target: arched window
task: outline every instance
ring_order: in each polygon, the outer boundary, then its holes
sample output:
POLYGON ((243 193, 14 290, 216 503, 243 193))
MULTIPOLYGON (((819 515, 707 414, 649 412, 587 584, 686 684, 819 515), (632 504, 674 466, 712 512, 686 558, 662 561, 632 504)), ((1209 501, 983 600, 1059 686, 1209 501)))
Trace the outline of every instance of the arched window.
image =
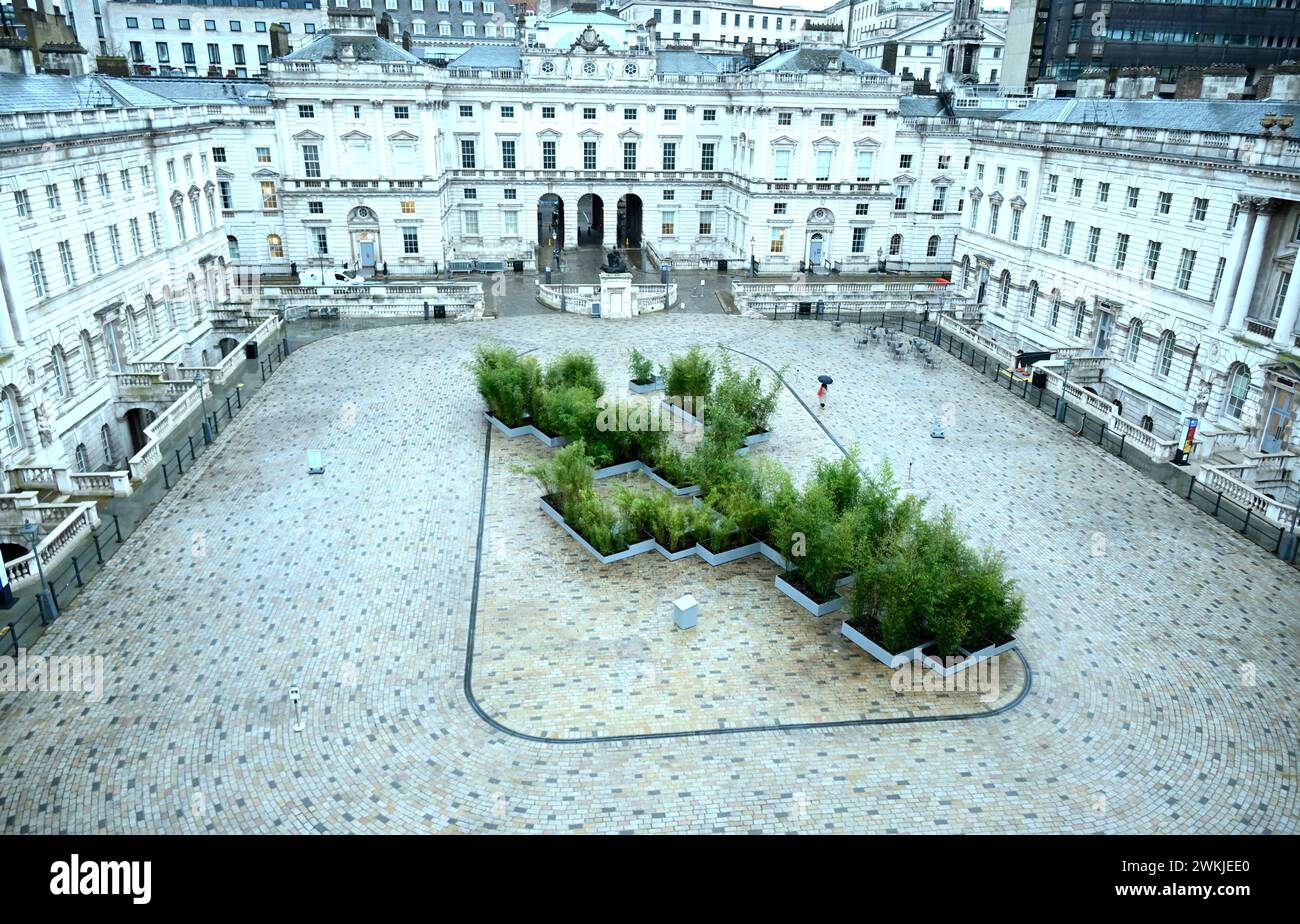
POLYGON ((999 303, 1000 307, 1004 308, 1008 307, 1011 288, 1011 279, 1008 271, 1004 270, 1001 276, 1000 284, 999 303))
POLYGON ((107 423, 101 426, 100 434, 101 438, 101 447, 105 465, 111 468, 114 465, 115 457, 111 429, 107 423))
POLYGON ((19 422, 18 410, 14 392, 9 388, 0 393, 0 451, 7 452, 13 452, 22 448, 23 444, 22 434, 19 422))
POLYGON ((75 453, 75 460, 79 472, 88 472, 92 471, 88 451, 84 443, 80 443, 76 446, 75 453))
POLYGON ((139 334, 135 312, 131 306, 127 306, 124 310, 128 361, 138 353, 140 348, 139 334))
POLYGON ((939 235, 933 235, 928 239, 926 253, 927 257, 936 257, 938 254, 940 239, 939 235))
POLYGON ((1147 432, 1153 432, 1154 424, 1153 418, 1148 415, 1144 415, 1141 420, 1141 428, 1147 432))
POLYGON ((969 278, 970 262, 968 256, 963 256, 961 263, 961 286, 963 289, 967 287, 969 283, 969 278))
POLYGON ((1228 416, 1238 420, 1242 418, 1250 386, 1250 370, 1243 364, 1235 363, 1230 371, 1228 382, 1228 392, 1226 398, 1225 411, 1228 416))
POLYGON ((239 243, 237 237, 228 234, 227 238, 228 252, 232 261, 238 261, 240 257, 239 243))
POLYGON ((1038 285, 1036 281, 1030 281, 1027 305, 1028 317, 1032 319, 1035 317, 1037 303, 1039 295, 1038 285))
POLYGON ((171 296, 170 290, 164 289, 162 297, 163 306, 169 330, 175 330, 178 326, 177 317, 174 303, 171 296))
POLYGON ((61 346, 56 346, 51 350, 51 355, 54 374, 55 387, 59 397, 65 399, 71 396, 71 384, 68 374, 65 356, 61 346))
POLYGON ((156 307, 152 296, 146 296, 144 302, 144 313, 150 343, 156 341, 158 334, 158 320, 156 314, 156 307))
POLYGON ((1126 347, 1126 360, 1131 363, 1136 363, 1140 353, 1141 342, 1143 334, 1143 327, 1140 321, 1135 320, 1130 327, 1126 347))
POLYGON ((1166 330, 1161 337, 1158 350, 1155 371, 1158 376, 1167 377, 1171 370, 1176 342, 1176 338, 1172 331, 1166 330))
POLYGON ((1086 303, 1083 299, 1079 299, 1075 305, 1075 312, 1073 336, 1077 338, 1082 337, 1086 316, 1086 303))
POLYGON ((902 243, 902 238, 901 234, 895 234, 890 238, 889 250, 889 254, 893 256, 900 255, 902 243))
POLYGON ((1060 294, 1058 290, 1053 290, 1049 316, 1049 325, 1053 328, 1057 327, 1060 311, 1060 294))
POLYGON ((270 257, 274 259, 279 259, 284 257, 282 238, 276 234, 267 235, 267 241, 270 257))

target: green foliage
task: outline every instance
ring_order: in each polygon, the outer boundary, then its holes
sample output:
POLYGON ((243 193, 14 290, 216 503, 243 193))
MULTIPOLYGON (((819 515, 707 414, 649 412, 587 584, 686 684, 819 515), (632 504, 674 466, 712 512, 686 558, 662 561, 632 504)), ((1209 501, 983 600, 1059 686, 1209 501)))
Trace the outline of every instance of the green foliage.
POLYGON ((631 352, 631 357, 629 367, 631 381, 638 385, 647 385, 655 381, 654 366, 653 362, 637 349, 633 348, 631 352))
POLYGON ((665 434, 649 459, 650 463, 660 477, 679 488, 687 487, 693 483, 689 460, 674 446, 668 442, 665 434))
POLYGON ((666 377, 665 390, 667 395, 686 398, 706 398, 711 394, 714 371, 714 363, 699 346, 691 348, 684 356, 672 356, 666 377))
POLYGON ((532 409, 534 397, 540 378, 540 371, 537 361, 531 357, 519 357, 513 349, 502 345, 482 344, 476 349, 475 358, 469 365, 476 378, 478 391, 487 404, 491 414, 507 426, 521 426, 532 409))
POLYGON ((619 526, 613 510, 592 490, 579 495, 564 512, 565 521, 601 554, 609 555, 627 548, 626 534, 619 526))
POLYGON ((547 389, 557 389, 567 386, 577 386, 585 388, 591 392, 594 398, 598 398, 604 394, 605 386, 600 376, 594 359, 590 354, 583 352, 568 352, 560 355, 547 366, 544 379, 547 389))
POLYGON ((849 549, 845 544, 846 537, 835 512, 831 495, 814 481, 798 494, 797 502, 786 506, 771 526, 771 534, 777 548, 793 565, 793 569, 803 587, 819 602, 833 598, 835 581, 845 575, 850 564, 849 549))
POLYGON ((603 401, 589 439, 593 461, 599 467, 638 460, 653 460, 667 443, 667 431, 654 428, 656 411, 643 401, 617 399, 603 401))
POLYGON ((846 456, 841 456, 832 461, 823 459, 816 462, 813 476, 815 483, 821 486, 830 497, 837 516, 841 516, 857 505, 862 487, 862 478, 858 468, 858 454, 856 449, 846 456))
POLYGON ((553 498, 559 510, 567 519, 570 506, 585 494, 594 493, 594 474, 592 465, 586 456, 586 446, 581 439, 558 450, 550 459, 525 468, 524 473, 534 478, 541 486, 545 495, 553 498))
POLYGON ((545 387, 538 390, 535 398, 534 425, 544 433, 550 436, 564 437, 572 442, 585 439, 594 433, 599 410, 595 398, 589 389, 575 384, 556 388, 545 387))
POLYGON ((744 421, 745 425, 742 437, 767 431, 770 427, 770 417, 775 409, 780 387, 780 381, 774 381, 771 386, 765 388, 757 369, 751 367, 747 373, 742 374, 734 368, 728 354, 724 354, 721 375, 714 386, 709 400, 702 411, 706 425, 713 425, 715 418, 722 413, 735 416, 744 421))

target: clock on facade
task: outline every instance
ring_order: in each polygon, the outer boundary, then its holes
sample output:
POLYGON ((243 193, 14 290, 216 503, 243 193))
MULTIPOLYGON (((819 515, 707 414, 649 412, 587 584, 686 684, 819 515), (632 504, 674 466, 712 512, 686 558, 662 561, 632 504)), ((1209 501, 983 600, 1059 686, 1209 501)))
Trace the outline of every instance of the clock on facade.
POLYGON ((594 75, 596 72, 596 64, 593 62, 586 62, 583 66, 583 70, 586 75, 594 75))
POLYGON ((638 73, 638 68, 637 64, 629 62, 624 67, 625 75, 634 76, 638 73))

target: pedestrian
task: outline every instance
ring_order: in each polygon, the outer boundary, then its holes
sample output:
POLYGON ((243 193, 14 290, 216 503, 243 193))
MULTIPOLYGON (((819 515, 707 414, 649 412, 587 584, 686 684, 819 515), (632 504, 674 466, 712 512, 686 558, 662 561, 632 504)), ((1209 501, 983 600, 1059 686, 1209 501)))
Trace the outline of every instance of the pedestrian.
POLYGON ((828 395, 828 385, 824 383, 821 383, 817 393, 819 400, 821 410, 824 411, 826 407, 826 402, 828 395))

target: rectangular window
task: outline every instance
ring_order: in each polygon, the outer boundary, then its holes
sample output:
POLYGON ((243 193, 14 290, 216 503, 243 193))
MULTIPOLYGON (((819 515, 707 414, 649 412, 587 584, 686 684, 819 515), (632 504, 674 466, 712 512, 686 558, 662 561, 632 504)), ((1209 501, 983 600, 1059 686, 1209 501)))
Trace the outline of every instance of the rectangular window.
POLYGON ((516 157, 515 140, 501 140, 501 151, 502 167, 505 169, 516 169, 516 157))
POLYGON ((852 229, 851 252, 855 254, 865 253, 867 229, 864 227, 856 227, 852 229))
POLYGON ((909 154, 902 154, 899 158, 899 168, 905 170, 910 169, 912 164, 913 155, 909 154))
POLYGON ((403 253, 410 255, 419 253, 419 245, 418 230, 414 228, 403 228, 402 232, 403 240, 403 253))
POLYGON ((1152 281, 1155 277, 1157 272, 1162 243, 1154 241, 1149 241, 1146 256, 1146 278, 1152 281))
POLYGON ((675 212, 671 211, 665 211, 661 213, 661 232, 663 236, 673 236, 675 233, 675 212))
POLYGON ((583 107, 583 119, 586 121, 594 121, 597 117, 597 111, 596 107, 583 107))
POLYGON ((1083 187, 1083 182, 1082 178, 1075 178, 1072 182, 1072 198, 1081 198, 1083 187))
POLYGON ((859 150, 856 154, 856 179, 860 182, 865 182, 870 181, 872 172, 874 155, 870 150, 859 150))
POLYGON ((792 112, 778 112, 778 126, 790 126, 792 123, 792 112))
POLYGON ((904 184, 896 187, 895 192, 894 211, 906 211, 908 207, 908 199, 910 188, 904 184))
POLYGON ((788 180, 789 174, 792 152, 787 149, 779 149, 774 152, 774 167, 773 174, 775 180, 788 180))
POLYGON ((1158 194, 1157 213, 1161 215, 1166 215, 1170 214, 1172 201, 1172 193, 1166 192, 1162 192, 1158 194))
POLYGON ((100 268, 96 237, 94 232, 83 235, 83 239, 88 261, 92 275, 98 274, 100 268))
POLYGON ((1048 248, 1050 237, 1051 216, 1042 216, 1040 224, 1040 240, 1039 244, 1040 248, 1048 248))
MULTIPOLYGON (((73 182, 75 199, 78 205, 86 205, 88 202, 88 195, 86 181, 84 178, 76 178, 73 182)), ((148 185, 147 178, 148 174, 144 173, 146 185, 148 185)))
POLYGON ((1197 255, 1196 251, 1188 249, 1182 249, 1176 282, 1177 289, 1185 291, 1189 289, 1197 255))
MULTIPOLYGON (((122 253, 120 239, 120 235, 115 224, 108 227, 111 254, 114 263, 120 266, 124 264, 122 253)), ((177 209, 179 212, 179 205, 177 209)))
POLYGON ((543 140, 542 145, 542 165, 543 169, 556 169, 557 164, 556 143, 554 140, 543 140))
POLYGON ((636 142, 624 142, 623 149, 623 170, 636 170, 637 158, 637 146, 636 142))
POLYGON ((233 194, 231 181, 221 180, 218 184, 222 210, 233 210, 233 194))
POLYGON ((834 123, 834 115, 831 113, 820 113, 820 127, 833 127, 834 123))
POLYGON ((1018 171, 1017 178, 1017 185, 1020 190, 1024 190, 1028 188, 1029 175, 1027 170, 1022 169, 1018 171))
POLYGON ((69 241, 59 241, 58 245, 61 267, 66 286, 71 287, 75 287, 77 283, 75 266, 69 241))
POLYGON ((1017 209, 1013 209, 1012 216, 1012 222, 1010 232, 1010 239, 1014 242, 1018 242, 1021 227, 1022 211, 1017 209))
POLYGON ((1058 191, 1059 175, 1055 174, 1049 174, 1048 191, 1050 194, 1054 194, 1058 191))
POLYGON ((1126 264, 1129 242, 1130 238, 1128 234, 1118 233, 1116 239, 1114 268, 1118 270, 1123 270, 1126 264))
POLYGON ((53 211, 58 211, 61 207, 61 202, 57 184, 47 184, 45 187, 48 207, 53 211))
POLYGON ((260 186, 262 201, 264 210, 274 210, 278 208, 278 203, 276 189, 274 181, 261 181, 260 186))
POLYGON ((991 235, 996 235, 998 229, 1000 214, 1000 204, 996 202, 991 202, 988 227, 988 233, 991 235))
POLYGON ((223 147, 212 147, 213 162, 218 163, 227 163, 227 158, 226 149, 223 147))
POLYGON ((323 200, 310 200, 308 203, 308 208, 309 214, 318 215, 324 214, 323 200))
POLYGON ((514 211, 506 211, 502 212, 504 237, 514 237, 518 236, 518 212, 514 211))
POLYGON ((305 144, 302 149, 304 165, 304 173, 307 178, 319 178, 321 175, 319 152, 318 146, 314 144, 305 144))
POLYGON ((770 253, 783 253, 785 250, 785 244, 786 228, 771 228, 770 253))
POLYGON ((1226 258, 1219 258, 1210 293, 1211 301, 1217 297, 1222 280, 1226 267, 1226 258))
POLYGON ((663 111, 665 121, 677 121, 677 109, 672 107, 666 107, 663 111))
POLYGON ((1103 182, 1098 184, 1097 188, 1096 201, 1099 203, 1106 203, 1109 199, 1110 183, 1103 182))
POLYGON ((787 214, 787 203, 783 202, 775 202, 773 205, 773 215, 783 215, 787 214))
POLYGON ((818 181, 828 181, 830 177, 832 163, 833 151, 826 149, 816 151, 816 172, 815 179, 818 181))
POLYGON ((405 105, 395 105, 393 111, 394 119, 399 120, 409 120, 410 116, 409 106, 405 105))
POLYGON ((713 233, 713 213, 710 211, 701 211, 699 214, 699 236, 711 236, 713 233))
POLYGON ((157 212, 150 212, 148 216, 149 220, 152 247, 153 246, 156 250, 162 246, 162 241, 159 217, 157 212))
POLYGON ((1272 317, 1275 319, 1280 317, 1281 313, 1290 284, 1292 273, 1287 271, 1281 271, 1279 275, 1279 281, 1272 307, 1272 317))
POLYGON ((541 117, 545 120, 554 120, 556 113, 556 108, 553 106, 543 106, 541 110, 541 117))
POLYGON ((675 190, 669 189, 663 189, 662 192, 662 199, 665 201, 671 201, 675 200, 675 190))
POLYGON ((1205 198, 1194 198, 1191 217, 1191 220, 1195 222, 1204 222, 1207 216, 1209 201, 1205 198))
POLYGON ((1135 209, 1138 207, 1140 192, 1139 187, 1127 187, 1126 202, 1126 207, 1135 209))
POLYGON ((664 142, 662 148, 662 169, 666 171, 671 171, 676 170, 676 142, 664 142))
POLYGON ((502 119, 513 119, 515 115, 515 109, 513 105, 502 105, 500 109, 500 114, 502 119))
POLYGON ((707 172, 712 172, 715 168, 715 158, 716 144, 711 142, 706 142, 701 145, 701 151, 700 170, 707 172))
POLYGON ((31 211, 29 197, 25 190, 14 191, 14 198, 18 216, 20 218, 27 218, 31 217, 31 211))
POLYGON ((476 169, 476 163, 475 141, 470 139, 462 139, 460 143, 461 159, 461 165, 462 169, 476 169))
POLYGON ((39 249, 28 253, 29 270, 33 281, 34 293, 36 298, 44 298, 48 290, 48 286, 43 265, 43 260, 39 249))
POLYGON ((271 163, 271 155, 269 147, 256 147, 256 158, 258 163, 271 163))
POLYGON ((625 120, 633 121, 637 119, 637 111, 635 108, 627 107, 623 109, 623 116, 625 120))
POLYGON ((326 228, 313 228, 312 231, 314 242, 315 251, 318 256, 325 256, 329 254, 328 239, 328 233, 326 228))
POLYGON ((717 122, 717 109, 707 108, 702 111, 702 122, 717 122))
POLYGON ((1086 258, 1088 262, 1096 262, 1098 254, 1101 229, 1094 226, 1089 228, 1087 243, 1086 258))
MULTIPOLYGON (((463 198, 467 200, 477 200, 477 188, 465 188, 463 191, 463 198)), ((414 210, 414 202, 410 202, 412 213, 414 210)))
POLYGON ((138 218, 132 217, 129 221, 129 230, 132 246, 133 257, 139 258, 143 253, 143 242, 138 218))
POLYGON ((1063 255, 1070 255, 1072 250, 1073 235, 1075 226, 1074 221, 1065 221, 1063 228, 1061 251, 1063 255))
POLYGON ((314 119, 314 105, 310 104, 300 104, 297 108, 299 118, 304 119, 314 119))
MULTIPOLYGON (((932 211, 936 213, 942 213, 945 209, 947 188, 942 186, 935 186, 934 191, 932 205, 932 211)), ((990 233, 996 232, 996 215, 991 222, 993 226, 990 233)))
POLYGON ((586 139, 583 143, 583 168, 587 170, 593 170, 597 169, 597 142, 586 139))

